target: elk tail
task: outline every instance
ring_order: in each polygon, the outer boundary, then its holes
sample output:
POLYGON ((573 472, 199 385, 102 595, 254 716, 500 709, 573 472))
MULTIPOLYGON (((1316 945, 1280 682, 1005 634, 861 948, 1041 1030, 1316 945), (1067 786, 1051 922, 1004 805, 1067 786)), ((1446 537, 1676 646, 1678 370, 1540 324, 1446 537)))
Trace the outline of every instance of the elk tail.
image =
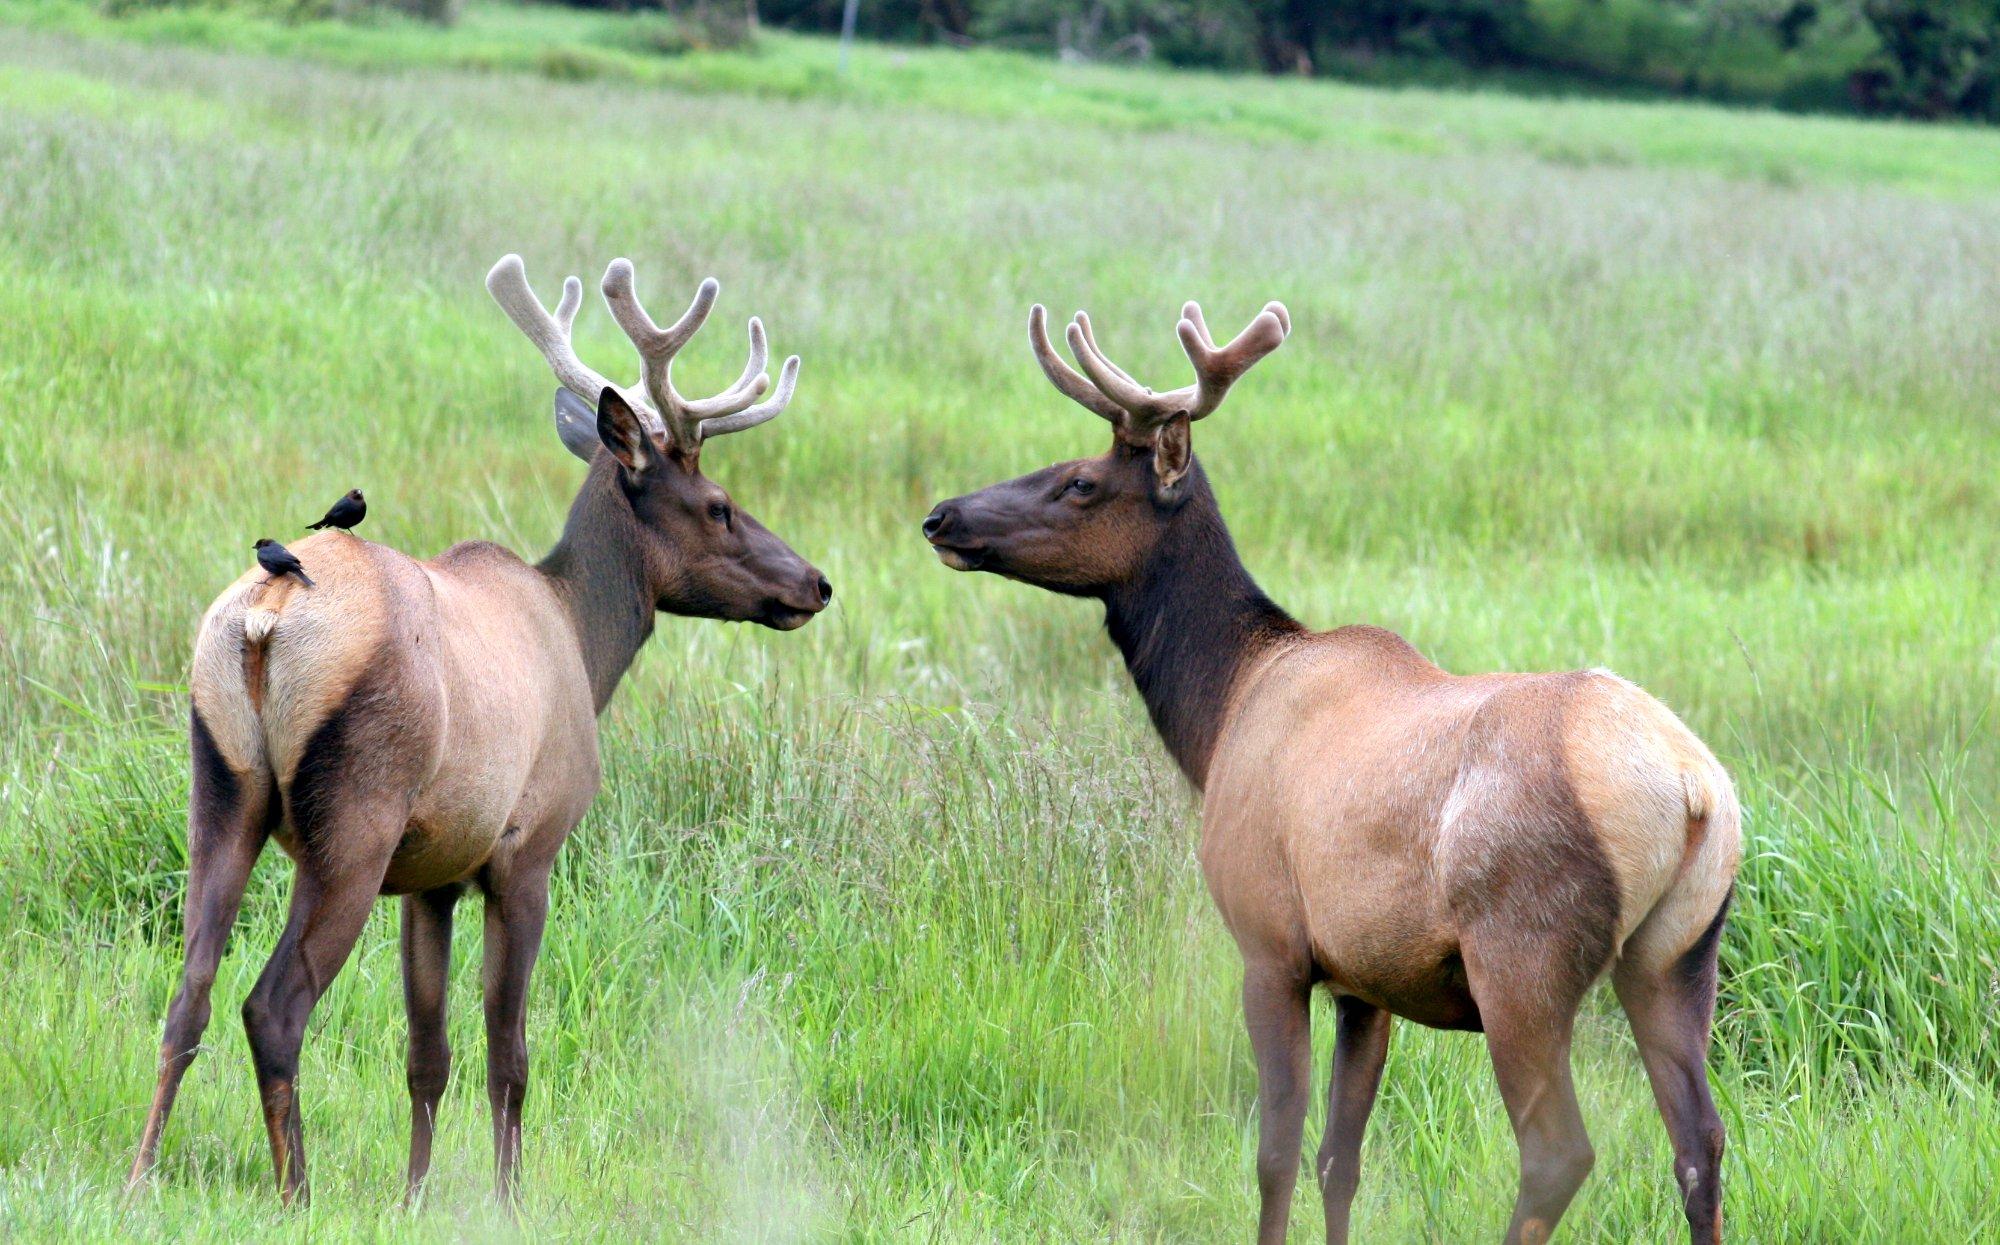
POLYGON ((244 687, 253 711, 261 714, 266 683, 266 648, 281 619, 281 612, 292 595, 290 587, 281 579, 271 579, 251 589, 251 598, 243 617, 242 674, 244 687))
POLYGON ((1738 837, 1740 815, 1733 787, 1725 773, 1713 761, 1684 769, 1682 776, 1687 817, 1682 869, 1687 868, 1712 834, 1719 832, 1731 841, 1738 837))
POLYGON ((1715 802, 1710 788, 1708 776, 1700 770, 1685 771, 1683 777, 1688 818, 1692 822, 1706 820, 1715 802))

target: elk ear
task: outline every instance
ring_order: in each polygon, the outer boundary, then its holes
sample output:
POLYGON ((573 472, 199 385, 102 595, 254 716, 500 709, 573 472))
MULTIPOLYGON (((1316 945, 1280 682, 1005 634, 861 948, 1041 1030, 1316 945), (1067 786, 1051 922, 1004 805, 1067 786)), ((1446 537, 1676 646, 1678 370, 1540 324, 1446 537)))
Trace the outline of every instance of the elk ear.
POLYGON ((555 390, 554 413, 557 432, 565 447, 574 455, 587 463, 591 462, 600 442, 597 431, 596 412, 584 401, 565 388, 555 390))
POLYGON ((1190 418, 1185 412, 1175 415, 1159 428, 1154 443, 1155 498, 1162 503, 1170 504, 1179 500, 1180 488, 1191 466, 1191 445, 1190 418))
POLYGON ((646 425, 638 414, 613 387, 606 386, 600 394, 596 415, 596 433, 598 441, 628 470, 637 473, 644 471, 650 463, 650 450, 646 425))

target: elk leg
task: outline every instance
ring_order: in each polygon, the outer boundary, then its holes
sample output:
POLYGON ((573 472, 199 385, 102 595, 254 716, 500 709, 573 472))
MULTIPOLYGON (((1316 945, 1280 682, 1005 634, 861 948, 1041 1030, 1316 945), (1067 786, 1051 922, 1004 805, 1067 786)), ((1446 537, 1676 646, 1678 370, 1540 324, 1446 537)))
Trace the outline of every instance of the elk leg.
POLYGON ((508 885, 487 894, 484 933, 483 992, 488 1044, 488 1091, 494 1137, 496 1197, 510 1206, 517 1197, 523 1108, 528 1072, 526 1033, 527 986, 542 939, 548 900, 546 872, 537 876, 510 879, 508 885))
POLYGON ((287 925, 274 952, 242 1008, 282 1200, 288 1203, 309 1198, 306 1161, 296 1089, 299 1052, 311 1011, 349 955, 372 908, 401 823, 398 819, 384 841, 370 844, 364 863, 337 868, 309 855, 297 870, 287 925))
POLYGON ((1723 1124, 1712 1099, 1705 1066, 1716 995, 1717 938, 1706 936, 1674 963, 1661 970, 1636 959, 1621 960, 1613 975, 1614 987, 1628 1017, 1661 1114, 1669 1134, 1691 1240, 1695 1245, 1715 1245, 1721 1241, 1720 1168, 1724 1144, 1723 1124))
POLYGON ((430 1162, 437 1110, 449 1079, 450 1055, 446 1025, 449 968, 453 910, 463 888, 453 885, 403 898, 401 947, 404 993, 409 1030, 407 1077, 412 1119, 405 1201, 413 1204, 420 1193, 430 1162))
POLYGON ((1523 947, 1518 939, 1506 939, 1495 952, 1468 938, 1464 950, 1467 978, 1485 1028, 1490 1054, 1519 1149, 1521 1170, 1517 1202, 1506 1238, 1509 1245, 1539 1245, 1546 1242, 1594 1164, 1594 1154, 1574 1093, 1569 1056, 1575 1011, 1590 980, 1577 983, 1566 969, 1574 961, 1563 949, 1523 947))
POLYGON ((268 838, 268 775, 238 775, 204 763, 203 749, 214 752, 197 710, 189 838, 189 872, 184 909, 185 950, 182 979, 169 1007, 160 1054, 156 1087, 138 1152, 128 1178, 128 1189, 143 1179, 156 1160, 159 1142, 184 1075, 194 1059, 210 1018, 210 991, 252 869, 268 838))
POLYGON ((1257 1167, 1260 1196, 1259 1242, 1263 1245, 1282 1245, 1287 1233, 1292 1198, 1300 1166, 1304 1123, 1310 1091, 1310 976, 1291 963, 1252 961, 1247 963, 1242 997, 1247 1026, 1257 1066, 1260 1127, 1257 1167))
POLYGON ((1350 996, 1336 999, 1337 1034, 1328 1099, 1324 1137, 1318 1154, 1317 1171, 1324 1201, 1326 1234, 1329 1245, 1343 1245, 1348 1240, 1351 1205, 1358 1185, 1363 1136, 1378 1090, 1388 1048, 1392 1019, 1390 1012, 1350 996))

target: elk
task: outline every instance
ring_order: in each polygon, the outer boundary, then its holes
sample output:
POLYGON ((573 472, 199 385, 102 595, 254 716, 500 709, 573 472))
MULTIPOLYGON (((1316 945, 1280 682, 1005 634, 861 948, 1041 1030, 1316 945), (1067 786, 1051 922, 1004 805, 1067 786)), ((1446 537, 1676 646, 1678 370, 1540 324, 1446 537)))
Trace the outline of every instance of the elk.
POLYGON ((318 586, 247 573, 213 602, 200 626, 191 673, 189 859, 183 978, 168 1010, 155 1093, 130 1179, 136 1185, 154 1164, 162 1130, 210 1016, 210 988, 252 866, 271 837, 296 864, 288 923, 242 1009, 282 1200, 309 1196, 297 1087, 299 1053, 309 1014, 350 953, 378 894, 402 896, 401 958, 408 1023, 408 1080, 412 1117, 406 1196, 416 1198, 429 1167, 436 1114, 450 1072, 444 1011, 454 904, 473 886, 484 896, 483 990, 497 1194, 515 1198, 527 1077, 526 990, 545 926, 551 864, 600 787, 596 719, 653 628, 655 611, 796 629, 830 603, 829 582, 700 472, 703 442, 774 419, 792 398, 800 360, 791 356, 769 401, 764 327, 749 320, 750 359, 737 382, 712 398, 684 399, 671 383, 671 361, 709 316, 719 285, 705 280, 685 314, 662 330, 636 300, 630 263, 614 260, 601 282, 606 304, 642 357, 641 385, 622 389, 583 365, 570 342, 582 286, 570 276, 553 317, 530 290, 520 258, 508 254, 487 275, 487 290, 542 353, 561 385, 554 404, 559 437, 589 468, 556 547, 535 566, 496 544, 466 541, 422 562, 339 529, 317 533, 293 546, 318 586))
POLYGON ((1333 996, 1337 1037, 1317 1174, 1329 1242, 1345 1242, 1363 1140, 1396 1016, 1435 1028, 1483 1031, 1520 1152, 1520 1180, 1507 1241, 1545 1241, 1592 1166, 1593 1154, 1572 1086, 1569 1054, 1574 1017, 1585 991, 1608 967, 1665 1120, 1693 1241, 1720 1240, 1718 1172, 1724 1137, 1704 1071, 1716 995, 1718 943, 1740 853, 1739 811, 1728 776, 1706 747, 1661 703, 1609 672, 1451 675, 1392 632, 1368 625, 1310 632, 1263 593, 1242 565, 1191 442, 1190 424, 1215 412, 1234 382, 1290 334, 1288 311, 1271 302, 1233 342, 1217 347, 1196 304, 1186 303, 1176 331, 1198 379, 1166 394, 1148 390, 1104 356, 1081 312, 1065 331, 1081 373, 1054 352, 1041 305, 1030 312, 1030 345, 1058 391, 1113 425, 1106 454, 1058 464, 936 505, 922 529, 942 563, 1102 602, 1108 628, 1174 761, 1203 796, 1199 865, 1244 964, 1242 1002, 1258 1074, 1260 1242, 1285 1238, 1310 1090, 1310 996, 1317 985, 1333 996))

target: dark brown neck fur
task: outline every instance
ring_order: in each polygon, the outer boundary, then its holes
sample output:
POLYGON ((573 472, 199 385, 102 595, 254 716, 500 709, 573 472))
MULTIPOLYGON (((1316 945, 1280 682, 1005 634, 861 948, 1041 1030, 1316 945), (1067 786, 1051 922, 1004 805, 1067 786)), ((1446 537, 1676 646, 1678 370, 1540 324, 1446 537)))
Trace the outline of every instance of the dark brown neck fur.
POLYGON ((655 596, 644 583, 640 564, 637 520, 616 479, 617 466, 601 453, 572 505, 561 540, 538 565, 568 607, 591 686, 595 709, 601 713, 619 682, 654 628, 655 596))
POLYGON ((1107 631, 1120 650, 1170 754, 1198 789, 1204 785, 1234 684, 1243 667, 1274 645, 1305 630, 1257 587, 1239 558, 1204 473, 1196 462, 1186 483, 1187 498, 1166 522, 1166 529, 1139 576, 1105 594, 1107 631))

